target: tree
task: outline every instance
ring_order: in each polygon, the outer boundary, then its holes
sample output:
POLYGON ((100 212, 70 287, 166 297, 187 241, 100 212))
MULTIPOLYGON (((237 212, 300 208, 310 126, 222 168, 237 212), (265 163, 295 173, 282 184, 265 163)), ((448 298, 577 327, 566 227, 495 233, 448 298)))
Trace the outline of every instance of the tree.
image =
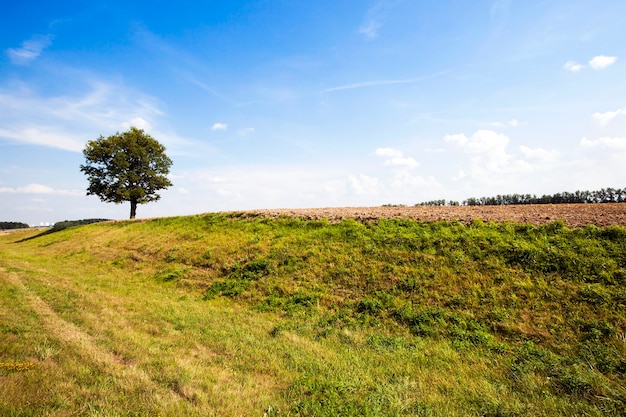
POLYGON ((159 200, 161 196, 156 192, 173 185, 167 177, 172 161, 166 155, 164 146, 140 129, 132 127, 128 131, 110 136, 105 139, 102 135, 96 140, 89 141, 83 151, 87 163, 80 166, 80 170, 88 176, 89 184, 86 195, 96 195, 104 202, 112 202, 118 204, 126 201, 130 201, 130 218, 135 219, 137 205, 159 200))

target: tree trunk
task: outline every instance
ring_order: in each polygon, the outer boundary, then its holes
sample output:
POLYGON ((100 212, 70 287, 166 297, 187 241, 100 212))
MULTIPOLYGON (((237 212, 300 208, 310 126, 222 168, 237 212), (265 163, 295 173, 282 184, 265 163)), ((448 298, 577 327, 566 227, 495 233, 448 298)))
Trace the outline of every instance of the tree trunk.
POLYGON ((130 219, 135 219, 136 215, 137 201, 131 199, 130 202, 131 206, 130 213, 130 219))

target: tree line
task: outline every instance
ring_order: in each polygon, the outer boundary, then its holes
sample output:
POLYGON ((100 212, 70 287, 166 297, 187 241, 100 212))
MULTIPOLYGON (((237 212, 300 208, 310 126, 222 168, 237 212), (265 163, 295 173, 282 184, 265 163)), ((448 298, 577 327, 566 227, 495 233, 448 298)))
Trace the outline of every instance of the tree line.
POLYGON ((24 223, 18 222, 0 222, 0 230, 19 229, 25 228, 29 228, 29 225, 24 223))
POLYGON ((533 194, 508 194, 492 196, 492 197, 469 198, 460 203, 458 201, 434 200, 416 204, 422 206, 481 206, 504 205, 552 204, 572 204, 576 203, 580 204, 599 203, 619 203, 626 202, 626 188, 603 188, 596 191, 586 191, 564 192, 553 194, 554 195, 545 194, 539 197, 533 194))

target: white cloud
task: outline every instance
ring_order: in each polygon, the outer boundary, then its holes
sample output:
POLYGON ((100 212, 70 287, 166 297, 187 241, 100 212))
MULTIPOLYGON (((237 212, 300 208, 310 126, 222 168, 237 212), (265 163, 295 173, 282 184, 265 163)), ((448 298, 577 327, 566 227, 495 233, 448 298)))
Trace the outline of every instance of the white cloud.
POLYGON ((520 150, 523 155, 527 158, 536 160, 541 161, 549 162, 554 161, 558 158, 559 154, 557 150, 551 149, 553 150, 547 150, 543 148, 537 148, 533 149, 526 146, 520 146, 520 150))
POLYGON ((224 131, 228 129, 228 125, 225 123, 221 123, 217 122, 219 123, 214 123, 212 127, 211 126, 211 130, 216 131, 220 130, 224 130, 224 131))
POLYGON ((407 187, 418 187, 422 188, 427 187, 431 188, 436 187, 441 187, 441 184, 436 181, 434 177, 430 176, 425 178, 422 176, 417 175, 413 175, 408 171, 402 170, 395 173, 391 181, 391 185, 393 189, 403 189, 407 187))
POLYGON ((569 61, 564 64, 563 68, 569 71, 576 72, 577 72, 584 68, 585 66, 574 61, 569 61))
POLYGON ((140 117, 134 117, 136 118, 132 118, 129 122, 125 122, 120 125, 124 129, 128 129, 131 127, 135 127, 139 129, 145 130, 149 130, 151 128, 151 124, 147 121, 144 119, 140 117))
POLYGON ((595 140, 590 140, 585 137, 583 137, 580 141, 579 145, 585 149, 599 149, 621 151, 626 151, 626 137, 601 137, 595 140))
POLYGON ((505 135, 489 130, 478 130, 470 138, 463 134, 447 135, 443 138, 444 142, 452 144, 460 151, 467 155, 459 168, 459 172, 455 178, 465 178, 474 179, 486 182, 494 182, 498 181, 498 175, 511 170, 527 169, 512 158, 514 157, 505 151, 509 143, 509 138, 505 135))
POLYGON ((593 114, 593 118, 599 122, 600 124, 605 125, 607 124, 615 118, 620 115, 626 115, 626 107, 621 108, 615 111, 610 111, 603 113, 601 113, 597 112, 593 114))
POLYGON ((402 157, 403 153, 402 151, 397 149, 391 148, 377 148, 374 153, 376 156, 393 157, 402 157))
POLYGON ((470 140, 463 134, 455 134, 451 135, 446 135, 444 138, 444 142, 450 142, 455 144, 461 147, 462 147, 470 140))
POLYGON ((505 149, 509 142, 509 138, 505 135, 489 130, 481 130, 476 131, 470 138, 462 134, 452 135, 447 135, 444 137, 444 141, 453 143, 460 147, 464 152, 472 154, 481 154, 490 155, 491 158, 506 160, 505 154, 506 156, 505 149))
POLYGON ((9 48, 6 52, 13 64, 22 65, 26 65, 28 64, 40 56, 43 50, 51 44, 52 39, 52 35, 34 35, 30 40, 23 41, 20 48, 9 48))
POLYGON ((591 59, 589 62, 590 67, 595 70, 599 70, 604 69, 611 65, 615 63, 618 57, 612 56, 599 55, 591 59))
POLYGON ((349 175, 348 180, 350 186, 354 193, 358 195, 379 195, 379 190, 380 182, 377 178, 362 174, 360 175, 349 175))
POLYGON ((55 189, 45 185, 33 183, 22 187, 10 188, 12 187, 4 187, 0 188, 0 193, 15 194, 49 194, 70 195, 74 196, 79 195, 84 195, 85 192, 78 190, 55 189))
POLYGON ((419 164, 414 158, 410 157, 404 157, 403 152, 400 150, 392 148, 377 148, 374 153, 377 156, 385 157, 390 159, 385 160, 384 166, 389 166, 402 167, 410 169, 416 168, 419 164))
POLYGON ((405 158, 403 157, 395 157, 385 161, 384 165, 387 166, 396 166, 405 167, 411 169, 415 168, 420 165, 419 164, 414 158, 410 157, 405 158))
MULTIPOLYGON (((614 56, 610 56, 600 55, 592 58, 588 63, 589 67, 595 70, 602 70, 615 63, 618 58, 614 56)), ((564 64, 563 68, 569 71, 577 72, 585 68, 586 66, 575 61, 569 61, 564 64)))

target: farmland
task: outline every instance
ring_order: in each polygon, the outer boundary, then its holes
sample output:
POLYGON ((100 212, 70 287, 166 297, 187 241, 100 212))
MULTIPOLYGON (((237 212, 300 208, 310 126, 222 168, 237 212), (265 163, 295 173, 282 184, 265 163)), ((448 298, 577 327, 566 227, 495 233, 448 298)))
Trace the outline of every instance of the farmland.
POLYGON ((118 416, 388 415, 447 416, 601 416, 626 415, 626 210, 624 204, 486 207, 396 207, 296 210, 267 210, 92 224, 40 235, 40 231, 18 231, 0 236, 0 415, 15 416, 118 416))
POLYGON ((301 209, 273 209, 252 211, 252 213, 273 217, 286 216, 309 219, 320 219, 339 220, 351 218, 361 220, 368 220, 382 218, 410 219, 420 221, 437 221, 441 220, 452 221, 457 220, 466 223, 470 223, 475 219, 480 219, 486 221, 528 223, 537 225, 550 223, 556 220, 562 221, 569 227, 579 227, 591 224, 598 226, 608 226, 615 225, 626 226, 626 205, 621 203, 606 203, 602 204, 558 204, 524 205, 470 206, 446 206, 430 207, 426 206, 364 207, 301 209))

